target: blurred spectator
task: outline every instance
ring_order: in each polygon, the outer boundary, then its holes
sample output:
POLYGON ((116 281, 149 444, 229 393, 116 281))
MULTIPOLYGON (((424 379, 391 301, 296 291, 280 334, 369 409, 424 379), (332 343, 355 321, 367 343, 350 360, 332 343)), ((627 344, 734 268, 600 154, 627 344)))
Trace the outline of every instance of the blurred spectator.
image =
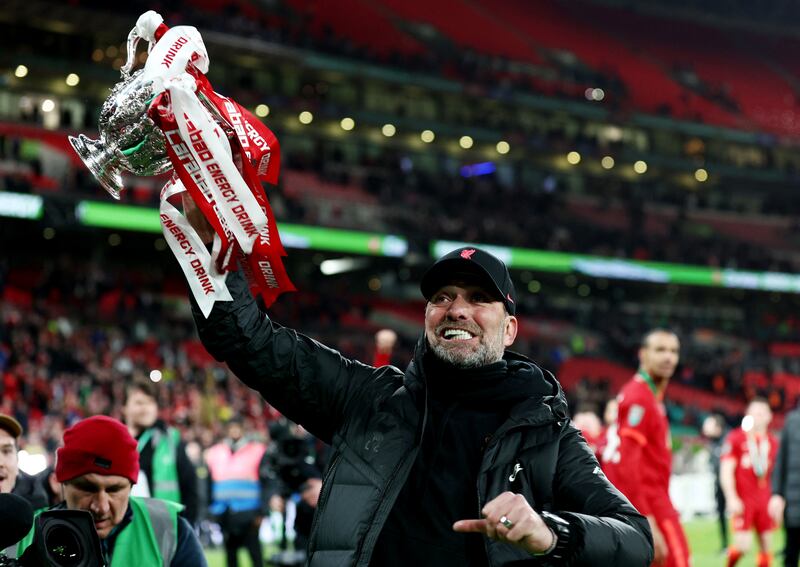
POLYGON ((247 549, 254 567, 262 567, 263 555, 259 535, 262 520, 269 512, 269 494, 266 485, 268 481, 264 476, 265 467, 263 461, 266 456, 266 445, 244 435, 244 424, 241 418, 236 417, 228 421, 226 438, 209 449, 205 455, 212 483, 212 499, 210 511, 217 519, 223 532, 228 567, 238 567, 238 551, 241 546, 247 549))
POLYGON ((143 377, 137 377, 126 388, 122 411, 128 430, 137 440, 140 457, 140 476, 132 492, 134 496, 151 497, 172 501, 184 505, 182 514, 193 526, 197 520, 197 479, 194 465, 187 457, 185 443, 181 440, 179 431, 158 418, 157 390, 153 382, 143 377))
POLYGON ((721 551, 726 551, 728 547, 728 528, 726 512, 726 505, 725 496, 720 483, 720 462, 724 439, 726 434, 726 424, 723 416, 719 414, 713 414, 706 417, 702 426, 702 433, 709 443, 710 464, 714 478, 714 482, 715 496, 720 533, 721 551))
POLYGON ((0 493, 12 493, 23 498, 29 502, 35 511, 46 507, 48 503, 46 494, 35 477, 20 470, 18 454, 19 449, 18 442, 23 432, 20 423, 12 417, 4 414, 0 414, 0 493))

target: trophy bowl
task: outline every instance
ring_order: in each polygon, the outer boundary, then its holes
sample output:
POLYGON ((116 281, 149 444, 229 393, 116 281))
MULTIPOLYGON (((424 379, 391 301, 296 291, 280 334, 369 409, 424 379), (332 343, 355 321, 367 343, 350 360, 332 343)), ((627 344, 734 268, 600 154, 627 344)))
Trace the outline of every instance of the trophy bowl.
POLYGON ((154 96, 153 82, 143 79, 142 69, 125 77, 115 85, 102 107, 99 121, 100 139, 92 139, 82 134, 77 137, 69 137, 70 144, 99 183, 116 199, 120 199, 120 193, 124 188, 121 173, 125 171, 144 176, 158 175, 173 169, 167 153, 164 135, 147 114, 148 107, 154 96))

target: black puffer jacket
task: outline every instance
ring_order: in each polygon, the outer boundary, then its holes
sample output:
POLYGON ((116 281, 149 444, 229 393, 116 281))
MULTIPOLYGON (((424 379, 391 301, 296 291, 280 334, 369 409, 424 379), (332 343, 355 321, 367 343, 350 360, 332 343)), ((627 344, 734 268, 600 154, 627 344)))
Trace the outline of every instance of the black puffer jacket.
POLYGON ((778 494, 784 497, 786 501, 786 505, 784 518, 786 526, 795 528, 800 526, 800 407, 788 414, 781 436, 779 449, 772 477, 772 489, 774 494, 778 494))
MULTIPOLYGON (((194 314, 201 339, 212 356, 227 363, 236 375, 287 416, 333 446, 333 455, 325 478, 310 543, 308 564, 312 567, 368 565, 377 538, 415 460, 424 427, 427 404, 420 348, 405 373, 394 367, 375 368, 346 358, 313 340, 274 323, 258 310, 239 274, 229 274, 228 285, 235 301, 217 304, 207 321, 194 305, 194 314)), ((530 373, 532 379, 549 380, 553 396, 533 397, 517 405, 504 425, 495 434, 484 455, 477 488, 480 506, 507 490, 523 494, 536 510, 551 510, 570 522, 576 544, 570 565, 646 567, 652 559, 652 541, 647 522, 605 478, 588 446, 569 422, 566 403, 559 384, 522 356, 506 353, 510 368, 530 373), (519 474, 512 475, 517 462, 523 467, 519 474)), ((536 565, 542 562, 512 545, 485 540, 490 566, 536 565)))

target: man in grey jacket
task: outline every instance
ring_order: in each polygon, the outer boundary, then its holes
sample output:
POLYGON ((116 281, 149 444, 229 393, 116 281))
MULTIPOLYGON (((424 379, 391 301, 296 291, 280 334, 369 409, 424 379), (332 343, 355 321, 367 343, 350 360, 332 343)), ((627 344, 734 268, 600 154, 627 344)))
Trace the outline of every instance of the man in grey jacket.
POLYGON ((653 556, 652 538, 646 521, 604 477, 593 454, 568 418, 566 401, 557 380, 524 357, 506 350, 517 336, 516 295, 508 270, 500 260, 477 248, 464 248, 443 256, 425 275, 421 288, 426 301, 425 330, 406 372, 391 366, 376 368, 351 360, 309 338, 271 321, 256 305, 241 274, 230 273, 227 282, 234 301, 217 303, 207 320, 196 305, 192 305, 200 337, 208 351, 288 417, 333 447, 333 453, 324 479, 308 550, 309 566, 376 565, 498 566, 525 565, 648 566, 653 556))
POLYGON ((780 443, 772 478, 772 489, 773 495, 770 500, 768 510, 774 521, 779 525, 783 522, 785 533, 784 567, 797 567, 800 559, 800 406, 787 415, 780 439, 780 443))

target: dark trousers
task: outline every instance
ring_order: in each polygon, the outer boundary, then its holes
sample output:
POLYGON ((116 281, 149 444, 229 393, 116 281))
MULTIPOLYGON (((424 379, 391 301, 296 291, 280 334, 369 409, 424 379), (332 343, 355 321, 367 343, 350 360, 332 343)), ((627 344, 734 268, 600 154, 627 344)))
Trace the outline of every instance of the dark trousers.
POLYGON ((729 540, 728 535, 728 519, 726 515, 726 501, 724 493, 721 488, 718 478, 715 483, 715 496, 717 507, 718 518, 721 540, 721 546, 723 550, 728 547, 729 540))
POLYGON ((800 526, 787 527, 785 529, 786 540, 784 552, 784 567, 798 567, 798 563, 800 560, 800 526))
POLYGON ((254 567, 263 567, 263 555, 260 541, 259 540, 259 530, 257 526, 252 526, 243 532, 239 533, 224 533, 225 538, 224 542, 227 560, 227 567, 238 567, 238 558, 237 556, 239 548, 246 547, 254 567))

